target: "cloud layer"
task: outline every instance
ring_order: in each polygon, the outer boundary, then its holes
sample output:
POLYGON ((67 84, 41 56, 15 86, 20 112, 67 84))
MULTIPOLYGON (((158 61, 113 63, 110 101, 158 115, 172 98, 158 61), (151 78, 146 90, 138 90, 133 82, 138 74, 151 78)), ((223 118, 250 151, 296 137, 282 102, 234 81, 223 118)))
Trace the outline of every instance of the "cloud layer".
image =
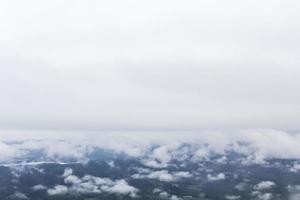
MULTIPOLYGON (((31 154, 39 155, 35 161, 53 162, 54 161, 64 163, 65 161, 72 162, 85 162, 96 151, 100 149, 119 154, 125 154, 131 157, 139 158, 145 166, 153 168, 163 168, 169 165, 174 159, 180 162, 186 160, 190 160, 194 162, 208 160, 215 155, 220 155, 216 162, 226 162, 229 152, 235 152, 242 156, 244 164, 249 163, 263 163, 267 160, 275 158, 282 159, 299 159, 300 151, 300 137, 298 133, 266 129, 248 130, 231 132, 218 131, 198 132, 194 133, 190 132, 172 132, 172 134, 168 134, 161 132, 88 132, 82 133, 70 132, 53 132, 49 133, 37 132, 33 132, 26 134, 23 132, 6 132, 3 136, 0 142, 1 162, 6 164, 12 163, 16 160, 30 161, 31 154)), ((290 171, 298 171, 298 167, 299 163, 295 162, 290 171)))
POLYGON ((108 2, 96 1, 50 1, 44 2, 15 0, 0 3, 0 94, 0 129, 89 130, 113 129, 118 130, 167 130, 243 128, 299 129, 299 84, 299 13, 300 3, 294 0, 230 1, 183 1, 176 0, 150 1, 130 0, 125 2, 118 0, 108 2))

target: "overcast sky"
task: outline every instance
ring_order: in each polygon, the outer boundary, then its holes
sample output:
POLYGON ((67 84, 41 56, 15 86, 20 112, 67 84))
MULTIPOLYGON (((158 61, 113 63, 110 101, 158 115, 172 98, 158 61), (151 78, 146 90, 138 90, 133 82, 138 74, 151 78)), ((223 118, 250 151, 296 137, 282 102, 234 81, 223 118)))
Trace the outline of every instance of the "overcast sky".
POLYGON ((193 130, 212 129, 237 129, 260 128, 298 130, 300 125, 300 1, 294 0, 226 0, 193 0, 112 0, 108 1, 96 0, 26 0, 0 1, 0 129, 39 130, 193 130))

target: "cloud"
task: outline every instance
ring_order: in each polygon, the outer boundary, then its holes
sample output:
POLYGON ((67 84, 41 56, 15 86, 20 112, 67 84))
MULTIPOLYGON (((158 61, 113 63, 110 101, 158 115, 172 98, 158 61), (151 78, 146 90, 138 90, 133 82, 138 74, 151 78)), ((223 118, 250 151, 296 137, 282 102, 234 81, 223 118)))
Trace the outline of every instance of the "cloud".
POLYGON ((248 128, 299 129, 299 66, 298 52, 299 40, 298 14, 299 2, 291 0, 280 2, 269 0, 259 1, 216 1, 212 2, 194 1, 183 2, 178 0, 148 1, 130 0, 129 4, 118 0, 110 2, 89 1, 78 4, 70 0, 64 1, 51 1, 42 4, 34 0, 25 3, 19 0, 0 3, 1 20, 0 24, 3 29, 0 34, 0 55, 1 61, 0 88, 1 96, 0 125, 3 129, 36 130, 126 130, 186 130, 248 128), (52 8, 61 8, 54 13, 52 8), (25 26, 29 21, 31 26, 25 26))
POLYGON ((209 156, 209 152, 207 148, 199 148, 195 153, 193 157, 193 159, 197 161, 198 160, 204 160, 208 158, 209 156))
POLYGON ((292 172, 296 172, 300 171, 300 164, 298 163, 294 163, 292 167, 291 165, 290 171, 292 172))
POLYGON ((64 172, 62 176, 63 177, 65 178, 73 174, 73 170, 70 168, 65 168, 64 172))
POLYGON ((270 181, 263 181, 254 186, 254 189, 257 190, 265 190, 270 189, 276 185, 274 182, 270 181))
POLYGON ((50 195, 59 195, 64 194, 68 192, 68 187, 67 187, 63 185, 56 185, 54 188, 46 190, 48 191, 46 192, 50 195))
POLYGON ((180 198, 176 195, 171 195, 170 200, 180 200, 182 198, 180 198))
POLYGON ((4 143, 0 141, 0 161, 3 161, 8 160, 12 158, 16 157, 20 155, 22 151, 21 151, 18 149, 14 148, 10 145, 4 143))
POLYGON ((134 187, 129 185, 128 184, 125 180, 117 180, 113 186, 108 188, 107 187, 103 187, 104 190, 110 193, 126 195, 128 194, 132 197, 136 197, 137 195, 138 190, 134 187))
POLYGON ((273 199, 273 194, 271 193, 264 193, 257 191, 253 191, 255 192, 252 192, 253 197, 254 196, 259 200, 269 200, 273 199))
POLYGON ((175 177, 180 178, 189 178, 193 176, 188 172, 180 171, 182 172, 175 172, 174 175, 175 177))
POLYGON ((137 179, 142 179, 146 178, 151 179, 156 179, 161 181, 170 182, 177 181, 183 178, 190 178, 192 175, 188 172, 182 172, 184 171, 176 172, 169 172, 166 170, 159 170, 161 171, 156 171, 150 172, 147 174, 136 174, 132 175, 132 178, 137 179))
POLYGON ((46 186, 39 184, 34 186, 31 188, 35 191, 40 190, 45 190, 48 188, 46 186))
POLYGON ((240 199, 240 196, 238 195, 226 195, 225 198, 227 200, 236 200, 240 199))
POLYGON ((225 178, 225 174, 224 173, 220 173, 218 174, 215 176, 214 176, 210 174, 207 175, 208 182, 209 181, 215 181, 224 180, 225 178))
POLYGON ((170 151, 175 148, 174 147, 171 149, 170 147, 166 146, 162 146, 155 148, 151 154, 150 153, 150 158, 147 158, 144 163, 147 166, 156 168, 160 168, 167 167, 169 162, 172 160, 172 156, 170 153, 170 151))
POLYGON ((164 198, 166 198, 170 195, 166 192, 160 192, 159 195, 159 197, 164 198))
POLYGON ((238 191, 245 191, 247 188, 247 184, 242 182, 242 183, 237 184, 235 187, 238 191))
POLYGON ((64 182, 69 185, 67 186, 56 185, 53 189, 48 189, 48 194, 51 195, 55 195, 67 193, 103 193, 103 192, 115 194, 120 195, 128 195, 132 197, 136 197, 138 191, 139 190, 134 187, 129 185, 126 181, 122 179, 114 181, 108 178, 104 178, 92 176, 90 175, 86 175, 82 177, 81 178, 74 175, 73 174, 73 170, 70 168, 65 168, 64 172, 62 176, 64 178, 64 182))
MULTIPOLYGON (((40 168, 39 169, 39 165, 35 165, 31 163, 27 164, 22 164, 23 163, 19 164, 14 164, 2 165, 9 168, 11 173, 14 177, 14 178, 18 179, 22 174, 32 175, 33 174, 43 174, 44 172, 44 170, 40 168)), ((41 164, 40 162, 39 164, 41 164)))
POLYGON ((298 200, 300 197, 300 193, 293 193, 295 194, 290 194, 289 196, 289 200, 298 200))
MULTIPOLYGON (((273 158, 286 159, 299 159, 300 151, 300 138, 299 133, 276 130, 264 129, 254 129, 252 130, 225 131, 177 132, 120 132, 75 132, 71 133, 67 132, 52 132, 48 133, 40 132, 8 132, 2 136, 0 142, 1 155, 1 163, 6 165, 25 158, 32 153, 37 151, 41 152, 42 156, 36 158, 35 162, 59 162, 63 163, 67 161, 78 162, 84 162, 89 159, 89 155, 97 149, 110 150, 115 153, 123 153, 140 159, 144 165, 153 168, 165 168, 175 161, 184 164, 185 159, 194 162, 202 162, 217 156, 219 162, 226 162, 226 154, 229 152, 235 152, 242 156, 242 164, 265 164, 268 160, 273 158)), ((23 160, 24 164, 27 160, 23 160)))
POLYGON ((115 168, 116 167, 114 161, 112 160, 110 161, 107 162, 107 163, 111 168, 115 168))
POLYGON ((14 198, 19 199, 29 199, 24 193, 20 192, 16 191, 18 192, 16 192, 11 196, 14 200, 14 198))
POLYGON ((78 184, 82 182, 83 181, 76 176, 74 175, 69 175, 65 177, 64 182, 70 184, 78 184))
POLYGON ((288 184, 287 189, 289 193, 289 200, 295 200, 299 199, 300 195, 300 185, 289 185, 288 184))
POLYGON ((176 195, 170 194, 168 192, 164 191, 160 190, 162 189, 157 188, 156 187, 153 191, 154 194, 158 194, 159 197, 165 199, 176 200, 180 200, 181 198, 176 195))

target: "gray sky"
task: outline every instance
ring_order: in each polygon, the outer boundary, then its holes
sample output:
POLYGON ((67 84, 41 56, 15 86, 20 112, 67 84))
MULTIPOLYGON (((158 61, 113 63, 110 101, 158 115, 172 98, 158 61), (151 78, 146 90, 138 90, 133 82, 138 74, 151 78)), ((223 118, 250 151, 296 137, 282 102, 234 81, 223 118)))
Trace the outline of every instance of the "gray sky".
POLYGON ((109 1, 89 0, 65 0, 33 1, 11 0, 0 2, 0 129, 89 130, 178 130, 263 128, 278 129, 299 129, 300 109, 300 12, 300 2, 289 0, 254 0, 250 1, 230 0, 226 1, 220 0, 200 1, 180 0, 113 0, 109 1))

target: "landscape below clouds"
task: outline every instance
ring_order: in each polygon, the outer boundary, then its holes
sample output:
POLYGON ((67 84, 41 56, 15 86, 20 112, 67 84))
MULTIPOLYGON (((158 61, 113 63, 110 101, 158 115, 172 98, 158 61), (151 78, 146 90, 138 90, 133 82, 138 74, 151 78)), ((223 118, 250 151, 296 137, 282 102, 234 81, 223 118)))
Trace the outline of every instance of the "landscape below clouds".
POLYGON ((234 200, 239 199, 280 200, 284 199, 295 200, 300 194, 300 147, 300 135, 294 132, 260 129, 262 130, 251 130, 220 132, 222 131, 190 132, 102 132, 58 132, 26 131, 12 131, 2 132, 2 140, 0 144, 1 159, 0 174, 3 180, 0 184, 7 192, 1 190, 0 193, 4 199, 37 199, 41 196, 45 199, 133 199, 169 199, 173 200, 184 199, 223 199, 234 200))

